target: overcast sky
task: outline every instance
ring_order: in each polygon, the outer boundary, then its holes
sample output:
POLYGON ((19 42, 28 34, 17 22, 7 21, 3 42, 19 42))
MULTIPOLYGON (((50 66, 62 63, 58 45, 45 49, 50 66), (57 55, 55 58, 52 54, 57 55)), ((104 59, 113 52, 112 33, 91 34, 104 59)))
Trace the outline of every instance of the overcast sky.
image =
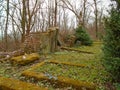
POLYGON ((105 14, 107 9, 108 10, 111 8, 109 6, 111 2, 110 0, 101 0, 102 2, 102 6, 104 6, 105 10, 105 14))
MULTIPOLYGON (((107 15, 107 13, 106 10, 110 9, 109 5, 110 5, 110 3, 111 1, 110 0, 97 0, 97 1, 101 1, 101 4, 100 5, 98 5, 99 9, 101 6, 104 7, 104 14, 106 14, 107 15)), ((69 11, 69 15, 72 18, 72 21, 75 21, 73 20, 75 18, 75 15, 72 12, 68 10, 69 11)), ((77 1, 79 1, 79 0, 73 0, 73 1, 76 1, 74 3, 71 4, 77 3, 77 1)), ((93 0, 88 0, 89 2, 93 3, 93 0)), ((51 2, 52 0, 50 0, 51 2)), ((71 1, 72 1, 72 0, 71 1)), ((94 16, 94 15, 93 16, 94 16)), ((71 21, 70 22, 71 22, 71 21)))
POLYGON ((108 0, 102 0, 102 2, 106 3, 104 4, 108 4, 112 1, 108 0))
MULTIPOLYGON (((107 10, 111 9, 110 8, 109 6, 111 2, 110 0, 99 0, 97 1, 101 1, 98 6, 98 10, 100 11, 102 6, 103 9, 104 7, 104 12, 103 10, 104 15, 107 15, 108 14, 107 10)), ((72 21, 74 17, 74 14, 68 10, 69 12, 69 16, 72 17, 72 21)), ((92 3, 93 3, 93 0, 87 0, 92 3)), ((92 12, 91 16, 95 17, 94 16, 94 15, 92 12)), ((94 12, 94 9, 92 8, 90 9, 93 9, 93 12, 94 12)), ((77 0, 76 1, 77 3, 77 0)), ((79 5, 79 4, 78 3, 78 5, 79 5)), ((75 19, 74 18, 74 20, 75 20, 75 19)), ((91 21, 91 20, 90 19, 90 21, 91 21)))

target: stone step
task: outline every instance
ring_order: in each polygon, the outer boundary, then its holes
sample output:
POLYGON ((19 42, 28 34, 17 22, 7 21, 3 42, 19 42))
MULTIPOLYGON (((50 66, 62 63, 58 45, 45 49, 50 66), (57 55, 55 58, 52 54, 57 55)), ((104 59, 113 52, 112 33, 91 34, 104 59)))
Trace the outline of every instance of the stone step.
POLYGON ((9 78, 1 77, 0 75, 0 90, 49 90, 47 88, 41 87, 35 85, 30 83, 24 82, 17 80, 9 78))

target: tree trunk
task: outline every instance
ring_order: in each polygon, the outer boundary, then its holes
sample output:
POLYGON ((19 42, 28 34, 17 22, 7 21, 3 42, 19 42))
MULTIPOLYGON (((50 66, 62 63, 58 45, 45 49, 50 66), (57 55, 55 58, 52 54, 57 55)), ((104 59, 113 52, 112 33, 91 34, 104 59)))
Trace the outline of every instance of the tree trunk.
POLYGON ((86 13, 86 1, 88 0, 84 0, 83 7, 84 11, 83 9, 83 27, 85 27, 85 23, 86 13))
POLYGON ((24 0, 23 1, 22 3, 23 5, 22 18, 21 27, 22 25, 22 33, 21 42, 24 42, 25 38, 25 32, 26 20, 26 1, 24 0))
POLYGON ((8 44, 7 46, 8 40, 8 36, 7 38, 8 31, 7 33, 8 28, 8 24, 9 14, 9 0, 7 0, 7 12, 6 10, 7 14, 7 17, 6 22, 4 35, 5 41, 5 45, 6 51, 8 48, 8 44))
POLYGON ((58 26, 57 25, 57 0, 55 0, 55 16, 54 20, 55 18, 54 27, 58 26))
POLYGON ((97 6, 97 2, 98 1, 94 0, 95 10, 95 28, 96 34, 96 38, 98 38, 98 24, 97 26, 98 22, 98 13, 97 6))

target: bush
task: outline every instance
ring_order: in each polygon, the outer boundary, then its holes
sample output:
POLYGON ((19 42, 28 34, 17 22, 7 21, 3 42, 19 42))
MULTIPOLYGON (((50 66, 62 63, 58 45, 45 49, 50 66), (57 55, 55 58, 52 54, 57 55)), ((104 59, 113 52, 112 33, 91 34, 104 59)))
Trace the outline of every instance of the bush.
POLYGON ((106 69, 106 70, 110 72, 113 79, 116 80, 120 79, 120 12, 119 12, 114 8, 113 8, 110 13, 110 17, 108 18, 107 19, 105 23, 106 29, 106 34, 104 40, 104 46, 103 50, 104 54, 104 65, 106 69))
POLYGON ((78 26, 80 27, 76 28, 75 34, 76 38, 75 43, 78 41, 81 41, 82 46, 83 45, 87 45, 88 46, 92 45, 93 42, 92 41, 89 35, 86 31, 85 28, 81 27, 83 26, 78 26))

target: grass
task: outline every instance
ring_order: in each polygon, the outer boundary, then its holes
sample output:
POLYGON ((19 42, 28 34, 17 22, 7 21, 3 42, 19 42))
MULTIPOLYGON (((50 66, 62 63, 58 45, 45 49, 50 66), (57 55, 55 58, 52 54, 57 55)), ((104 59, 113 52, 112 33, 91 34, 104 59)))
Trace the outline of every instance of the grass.
POLYGON ((95 52, 95 54, 92 54, 80 53, 73 51, 66 51, 66 50, 61 52, 57 52, 53 54, 51 54, 48 56, 48 60, 52 59, 50 60, 56 60, 64 62, 64 61, 68 62, 66 61, 70 62, 75 63, 87 64, 91 66, 91 64, 95 64, 96 62, 99 63, 101 62, 100 59, 101 48, 100 50, 101 46, 102 45, 96 44, 92 46, 87 46, 75 47, 76 49, 86 51, 95 52))
MULTIPOLYGON (((66 62, 78 64, 84 64, 88 66, 88 68, 84 68, 72 66, 57 64, 46 63, 46 64, 39 68, 34 71, 38 72, 49 73, 49 74, 57 76, 60 75, 66 77, 72 78, 76 80, 79 80, 93 82, 97 85, 97 90, 105 90, 105 84, 108 79, 109 74, 107 73, 102 65, 102 61, 101 56, 102 56, 102 52, 101 47, 102 49, 102 44, 100 43, 95 43, 97 44, 93 44, 93 46, 88 46, 72 47, 73 48, 80 50, 92 52, 95 54, 78 53, 80 52, 70 51, 66 51, 66 50, 50 54, 48 54, 46 58, 47 58, 46 61, 53 60, 59 61, 62 62, 66 62)), ((19 79, 23 77, 20 77, 21 72, 32 66, 30 65, 25 66, 19 67, 21 68, 11 66, 10 64, 5 62, 6 63, 0 63, 0 75, 3 76, 15 78, 19 79)), ((58 90, 54 88, 54 84, 51 85, 49 82, 45 81, 40 81, 36 83, 36 84, 40 86, 45 86, 50 88, 50 90, 58 90)), ((61 89, 57 89, 59 90, 63 90, 63 88, 61 89)), ((72 87, 68 87, 66 88, 70 88, 72 87)), ((28 82, 30 81, 29 79, 28 82)), ((31 80, 33 81, 35 80, 31 80)), ((32 82, 34 83, 36 82, 32 82)), ((72 90, 71 88, 70 90, 72 90)))
POLYGON ((54 60, 62 62, 66 62, 78 64, 84 64, 88 66, 88 68, 84 68, 73 66, 58 64, 47 63, 41 67, 38 68, 34 71, 36 72, 40 72, 51 75, 55 76, 59 76, 68 77, 73 79, 78 80, 86 81, 95 83, 97 85, 97 89, 100 90, 105 90, 105 86, 104 85, 108 77, 108 73, 107 73, 102 65, 101 54, 102 56, 101 51, 101 49, 102 45, 100 44, 95 44, 92 46, 88 46, 74 47, 75 49, 87 51, 93 52, 96 54, 77 53, 79 52, 71 51, 65 51, 57 52, 53 54, 49 54, 47 57, 47 61, 52 60, 54 60))
POLYGON ((87 76, 88 73, 90 73, 90 70, 86 68, 82 69, 84 68, 79 67, 66 65, 58 64, 46 63, 45 65, 41 66, 41 67, 36 69, 35 72, 41 72, 45 74, 49 74, 55 76, 59 76, 68 77, 76 80, 80 80, 83 79, 81 80, 86 81, 88 77, 84 78, 86 76, 87 76), (83 70, 87 71, 84 73, 80 73, 83 72, 83 70))
POLYGON ((84 64, 90 67, 88 70, 88 68, 80 69, 82 70, 77 70, 73 69, 77 72, 78 72, 78 74, 80 73, 81 74, 78 78, 75 74, 73 77, 75 77, 81 80, 84 80, 93 82, 97 84, 98 85, 98 89, 102 90, 104 88, 104 84, 106 80, 108 77, 108 73, 107 73, 102 65, 102 61, 101 57, 102 53, 101 47, 102 49, 102 44, 93 44, 93 46, 89 46, 73 47, 76 49, 86 51, 92 52, 95 54, 90 54, 80 53, 72 51, 70 52, 71 51, 58 52, 54 54, 51 55, 51 59, 50 57, 49 59, 57 60, 62 62, 66 61, 67 62, 75 63, 84 64))

